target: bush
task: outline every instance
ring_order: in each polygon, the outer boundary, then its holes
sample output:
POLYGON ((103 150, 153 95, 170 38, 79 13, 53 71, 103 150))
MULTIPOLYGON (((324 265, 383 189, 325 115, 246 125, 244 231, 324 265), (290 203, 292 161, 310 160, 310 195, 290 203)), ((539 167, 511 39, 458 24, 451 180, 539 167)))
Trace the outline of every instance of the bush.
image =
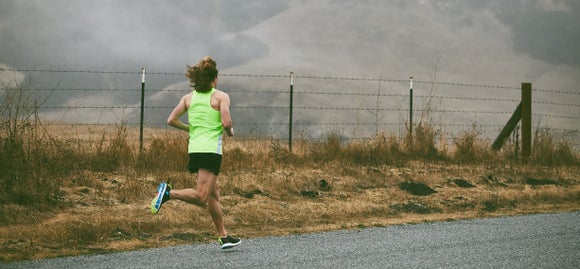
POLYGON ((453 160, 460 163, 471 163, 484 162, 492 160, 492 154, 488 143, 484 143, 482 139, 479 139, 480 133, 475 127, 470 131, 464 132, 460 134, 458 138, 455 139, 454 143, 455 147, 455 151, 453 153, 453 160))
MULTIPOLYGON (((430 160, 437 160, 443 158, 443 154, 442 154, 437 150, 437 146, 436 139, 439 134, 440 133, 431 126, 431 125, 421 124, 414 129, 415 133, 411 140, 406 143, 411 146, 407 149, 411 158, 415 159, 430 160)), ((412 138, 407 135, 407 139, 409 140, 412 138)))
POLYGON ((45 144, 41 135, 40 121, 37 114, 38 106, 38 101, 31 101, 19 88, 4 88, 0 97, 3 102, 0 107, 0 198, 1 202, 9 201, 14 203, 26 205, 33 204, 53 204, 58 198, 58 186, 47 175, 52 168, 51 164, 50 145, 45 144))
POLYGON ((398 139, 392 136, 387 139, 382 133, 370 141, 366 141, 359 143, 348 144, 343 151, 344 160, 357 165, 376 166, 388 164, 400 164, 406 161, 406 155, 402 150, 402 146, 398 139))
POLYGON ((316 143, 312 144, 309 152, 307 157, 314 162, 328 162, 332 160, 342 159, 342 153, 341 136, 338 131, 333 131, 327 136, 326 140, 316 143))
POLYGON ((534 138, 534 142, 530 158, 530 163, 540 165, 554 166, 571 165, 578 165, 578 157, 570 145, 564 141, 559 142, 555 142, 553 136, 549 134, 547 130, 537 131, 534 138))

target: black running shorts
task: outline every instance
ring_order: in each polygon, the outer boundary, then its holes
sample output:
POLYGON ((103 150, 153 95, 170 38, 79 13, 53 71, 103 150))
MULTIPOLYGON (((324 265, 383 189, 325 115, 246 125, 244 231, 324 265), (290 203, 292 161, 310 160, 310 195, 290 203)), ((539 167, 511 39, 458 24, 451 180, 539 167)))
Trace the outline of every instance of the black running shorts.
POLYGON ((216 176, 219 175, 220 169, 221 167, 222 155, 214 153, 189 153, 189 160, 188 169, 190 173, 197 173, 200 168, 208 170, 214 173, 216 176))

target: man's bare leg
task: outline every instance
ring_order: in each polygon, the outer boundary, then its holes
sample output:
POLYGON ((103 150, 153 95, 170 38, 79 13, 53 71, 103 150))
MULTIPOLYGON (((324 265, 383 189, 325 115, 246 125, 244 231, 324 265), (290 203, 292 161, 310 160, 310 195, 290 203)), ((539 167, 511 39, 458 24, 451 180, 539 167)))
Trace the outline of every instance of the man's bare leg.
POLYGON ((195 189, 189 188, 176 190, 178 189, 171 190, 170 195, 170 199, 174 199, 179 200, 205 208, 206 208, 209 199, 216 185, 217 177, 213 173, 209 171, 204 169, 199 169, 198 175, 197 188, 195 189))
POLYGON ((217 232, 218 233, 220 237, 225 237, 227 236, 227 232, 225 228, 223 219, 223 215, 219 201, 217 198, 210 197, 209 201, 208 202, 208 210, 211 216, 216 228, 217 232))

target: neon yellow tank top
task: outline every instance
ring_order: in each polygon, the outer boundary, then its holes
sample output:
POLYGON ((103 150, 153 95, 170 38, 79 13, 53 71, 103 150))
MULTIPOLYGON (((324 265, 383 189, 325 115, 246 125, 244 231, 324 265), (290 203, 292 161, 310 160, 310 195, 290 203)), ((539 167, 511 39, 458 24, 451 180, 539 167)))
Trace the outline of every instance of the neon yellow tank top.
POLYGON ((188 153, 211 153, 222 154, 222 141, 223 125, 222 127, 220 112, 211 107, 210 100, 212 95, 216 90, 214 87, 210 92, 204 93, 193 91, 192 95, 191 104, 188 110, 189 136, 188 153))

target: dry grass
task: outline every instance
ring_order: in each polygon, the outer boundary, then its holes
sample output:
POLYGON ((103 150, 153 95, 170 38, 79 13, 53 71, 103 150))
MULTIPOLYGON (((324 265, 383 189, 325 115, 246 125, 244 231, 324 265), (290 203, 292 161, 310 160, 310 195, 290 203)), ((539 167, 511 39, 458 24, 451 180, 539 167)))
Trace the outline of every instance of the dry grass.
MULTIPOLYGON (((252 237, 359 228, 428 221, 442 221, 488 216, 520 214, 536 212, 576 210, 580 209, 580 185, 578 181, 578 166, 548 167, 519 164, 514 165, 464 164, 440 163, 409 160, 402 164, 361 165, 353 161, 329 160, 308 163, 301 158, 310 158, 307 152, 303 155, 287 154, 293 160, 278 160, 270 158, 273 153, 281 150, 267 141, 228 141, 224 171, 220 178, 222 189, 222 201, 228 229, 237 236, 252 237), (399 182, 411 181, 427 184, 438 192, 427 196, 415 196, 399 188, 399 182), (552 178, 558 185, 534 186, 524 183, 527 178, 552 178), (463 189, 453 182, 457 177, 470 182, 476 187, 463 189)), ((0 228, 2 261, 8 261, 96 253, 102 253, 214 240, 214 228, 206 211, 191 205, 178 202, 168 202, 158 216, 150 215, 148 206, 158 182, 169 177, 178 188, 194 186, 192 176, 186 172, 159 168, 142 170, 125 168, 110 172, 78 171, 61 179, 58 203, 49 207, 32 204, 7 203, 0 206, 3 224, 0 228)), ((353 150, 354 144, 340 147, 340 152, 353 150)))
MULTIPOLYGON (((555 143, 546 135, 535 139, 534 154, 528 163, 520 163, 509 150, 494 152, 478 138, 477 131, 466 132, 450 146, 442 147, 434 143, 436 134, 429 126, 420 126, 411 143, 381 134, 372 141, 344 144, 335 133, 322 142, 296 141, 295 152, 290 153, 284 144, 276 140, 226 140, 220 185, 227 229, 236 236, 247 237, 279 235, 429 221, 453 220, 478 217, 580 209, 579 155, 565 144, 555 143), (422 183, 436 191, 428 196, 414 195, 400 188, 403 182, 422 183), (457 179, 473 184, 471 188, 458 186, 457 179), (529 182, 540 182, 549 185, 533 185, 529 182)), ((36 121, 11 121, 0 134, 0 261, 11 261, 93 253, 102 253, 214 240, 214 227, 206 211, 191 205, 170 201, 156 217, 149 213, 149 205, 159 181, 170 180, 176 188, 195 187, 193 176, 186 172, 186 134, 148 130, 148 136, 153 138, 141 154, 133 139, 135 130, 121 126, 110 129, 85 131, 70 125, 71 133, 56 132, 36 121), (81 136, 92 141, 86 144, 78 141, 81 136)))

